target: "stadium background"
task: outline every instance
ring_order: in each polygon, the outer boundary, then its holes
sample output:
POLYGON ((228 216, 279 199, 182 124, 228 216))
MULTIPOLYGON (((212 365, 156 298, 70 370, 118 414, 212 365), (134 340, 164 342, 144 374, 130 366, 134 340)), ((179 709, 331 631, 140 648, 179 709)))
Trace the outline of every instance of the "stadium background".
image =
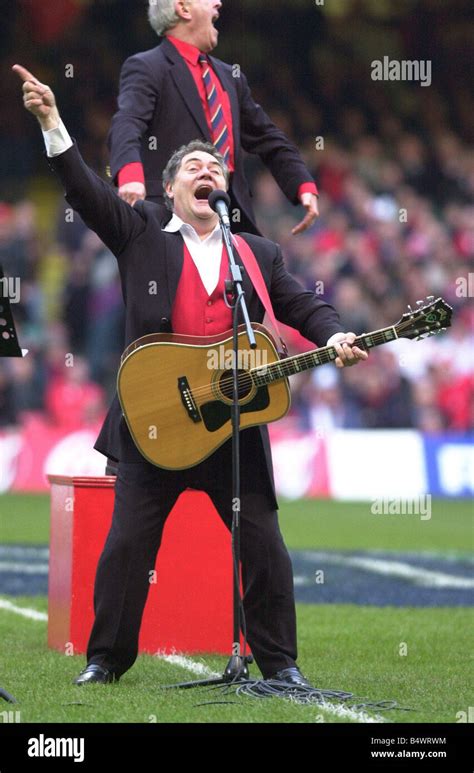
MULTIPOLYGON (((308 289, 323 281, 324 295, 339 309, 345 328, 360 333, 394 323, 417 298, 442 295, 455 311, 451 331, 420 343, 401 342, 372 351, 368 364, 339 373, 329 366, 292 379, 292 413, 272 429, 284 534, 291 549, 404 551, 428 571, 443 571, 432 556, 452 560, 449 571, 464 578, 471 544, 472 445, 474 362, 472 296, 474 292, 474 95, 472 87, 473 22, 464 0, 328 0, 323 4, 301 1, 226 0, 222 7, 217 57, 242 65, 255 97, 300 148, 320 187, 320 217, 308 233, 293 238, 289 232, 302 213, 288 204, 257 158, 248 155, 246 163, 262 232, 282 245, 288 267, 308 289), (371 80, 371 61, 382 58, 432 60, 432 85, 371 80), (430 522, 407 516, 374 518, 369 501, 377 496, 414 497, 424 494, 435 496, 430 522), (360 473, 371 462, 372 477, 360 473), (324 496, 324 503, 302 498, 324 496)), ((20 86, 9 67, 18 61, 54 89, 63 118, 87 162, 105 179, 108 173, 107 130, 115 109, 120 66, 127 56, 157 44, 143 4, 121 0, 58 0, 53 4, 22 0, 3 8, 0 43, 3 98, 0 102, 0 262, 6 274, 21 279, 21 298, 12 307, 22 346, 30 351, 26 358, 0 361, 0 531, 5 545, 48 543, 48 496, 10 493, 46 490, 44 472, 103 472, 105 459, 90 456, 90 448, 113 392, 123 333, 123 314, 116 260, 80 221, 66 222, 63 196, 46 163, 40 129, 22 106, 20 86), (64 364, 72 352, 75 367, 64 364), (75 76, 65 77, 70 64, 75 76)), ((431 648, 437 630, 440 669, 453 690, 453 651, 462 662, 467 620, 462 617, 467 595, 420 594, 400 581, 398 589, 368 585, 351 597, 327 588, 321 604, 366 604, 361 623, 357 607, 339 610, 341 631, 349 625, 355 647, 367 628, 400 630, 400 617, 377 618, 373 609, 391 603, 402 608, 404 625, 415 634, 425 613, 423 632, 431 648), (446 607, 438 610, 412 610, 410 606, 446 607)), ((310 659, 314 640, 330 645, 335 635, 330 610, 321 612, 322 632, 308 616, 315 598, 309 591, 299 612, 303 653, 310 659)), ((0 592, 45 609, 46 580, 29 571, 30 585, 5 571, 0 592)), ((437 715, 427 711, 424 721, 454 721, 456 705, 446 710, 447 692, 441 691, 437 715)), ((26 649, 41 647, 27 620, 22 634, 26 649)), ((426 651, 417 665, 431 674, 432 664, 426 651)), ((341 664, 353 655, 347 641, 339 651, 341 664)), ((290 346, 296 352, 304 343, 288 331, 290 346)), ((352 584, 349 572, 338 579, 340 588, 352 584)), ((370 660, 368 645, 360 643, 360 656, 370 660)))

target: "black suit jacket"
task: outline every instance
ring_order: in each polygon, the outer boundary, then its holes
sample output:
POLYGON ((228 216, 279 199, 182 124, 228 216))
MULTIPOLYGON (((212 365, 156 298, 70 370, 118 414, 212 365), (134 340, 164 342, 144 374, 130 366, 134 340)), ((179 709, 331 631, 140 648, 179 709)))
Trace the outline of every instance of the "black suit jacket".
MULTIPOLYGON (((133 208, 119 198, 114 188, 97 176, 84 162, 75 143, 66 152, 48 160, 51 168, 58 174, 64 187, 66 200, 115 255, 118 261, 124 302, 126 306, 126 332, 124 348, 139 337, 162 330, 164 325, 169 329, 171 314, 184 259, 183 240, 180 233, 170 233, 162 230, 172 215, 166 208, 152 202, 138 201, 133 208), (156 282, 157 294, 149 294, 150 282, 156 282)), ((304 289, 286 270, 279 245, 254 234, 242 234, 255 254, 270 295, 276 316, 280 321, 297 329, 307 338, 319 345, 325 345, 330 336, 342 330, 336 310, 313 293, 304 289)), ((95 445, 98 451, 116 460, 135 462, 142 460, 129 432, 116 394, 95 445)), ((242 449, 249 457, 263 450, 271 493, 274 498, 274 489, 270 447, 267 426, 242 430, 242 449)), ((250 319, 255 322, 262 322, 265 310, 244 271, 243 283, 250 319)), ((173 473, 162 471, 165 477, 173 473)))
MULTIPOLYGON (((195 83, 186 62, 171 42, 164 38, 161 44, 152 49, 129 57, 122 66, 117 111, 112 120, 108 139, 112 178, 116 181, 119 170, 126 164, 141 161, 144 166, 147 195, 163 197, 162 172, 174 150, 194 139, 211 140, 206 119, 195 83), (156 138, 156 150, 153 141, 150 149, 150 138, 156 138)), ((230 191, 233 205, 241 210, 243 224, 257 234, 249 186, 244 173, 243 150, 259 155, 271 172, 286 197, 294 204, 298 203, 297 193, 301 183, 314 182, 297 149, 275 125, 261 107, 254 102, 245 75, 241 72, 236 78, 232 66, 210 56, 213 68, 230 99, 232 113, 235 154, 235 170, 232 176, 230 191)))

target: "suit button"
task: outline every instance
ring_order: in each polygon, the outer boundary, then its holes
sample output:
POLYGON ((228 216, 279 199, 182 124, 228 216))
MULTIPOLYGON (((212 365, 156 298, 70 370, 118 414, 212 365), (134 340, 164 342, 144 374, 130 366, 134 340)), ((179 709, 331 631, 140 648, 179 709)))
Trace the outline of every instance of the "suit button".
POLYGON ((213 320, 210 318, 206 318, 206 323, 211 323, 213 320))
POLYGON ((211 306, 212 305, 212 301, 209 300, 207 303, 208 306, 211 306))

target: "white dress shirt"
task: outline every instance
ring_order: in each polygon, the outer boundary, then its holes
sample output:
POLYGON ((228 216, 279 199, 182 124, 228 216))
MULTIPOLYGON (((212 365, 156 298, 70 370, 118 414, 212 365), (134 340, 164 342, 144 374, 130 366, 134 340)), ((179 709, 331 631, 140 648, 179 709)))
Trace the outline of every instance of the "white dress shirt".
POLYGON ((212 233, 202 241, 192 225, 185 223, 178 215, 174 214, 163 230, 169 232, 180 232, 195 264, 208 295, 211 295, 218 283, 220 270, 222 251, 222 235, 219 223, 218 222, 212 233))
MULTIPOLYGON (((195 264, 208 295, 212 294, 218 284, 222 252, 222 236, 219 222, 212 233, 202 241, 193 227, 185 222, 174 213, 172 218, 162 230, 168 232, 180 232, 195 264)), ((47 131, 42 131, 48 157, 59 155, 69 149, 73 144, 72 139, 61 119, 58 127, 47 131)))
POLYGON ((43 131, 44 140, 48 157, 53 157, 62 153, 69 149, 73 144, 72 140, 62 120, 60 118, 60 122, 57 128, 46 131, 43 131))

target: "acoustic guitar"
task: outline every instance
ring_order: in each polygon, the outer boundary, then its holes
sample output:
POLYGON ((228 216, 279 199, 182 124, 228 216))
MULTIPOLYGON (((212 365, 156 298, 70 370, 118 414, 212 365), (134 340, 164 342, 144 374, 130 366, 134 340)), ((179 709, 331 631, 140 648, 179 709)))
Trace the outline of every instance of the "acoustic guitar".
MULTIPOLYGON (((149 462, 164 469, 177 470, 192 467, 208 457, 231 436, 232 370, 234 355, 232 348, 232 330, 222 335, 203 337, 161 333, 145 335, 130 344, 122 355, 118 378, 118 394, 123 413, 132 437, 139 451, 149 462)), ((272 334, 262 325, 253 323, 258 348, 250 349, 244 326, 239 326, 238 380, 241 429, 278 420, 288 412, 290 404, 289 376, 335 361, 337 354, 334 346, 326 346, 280 360, 272 334)), ((426 303, 419 301, 417 309, 405 313, 397 324, 356 337, 354 344, 365 350, 402 338, 417 339, 440 332, 451 325, 452 308, 442 299, 429 296, 426 303)))

